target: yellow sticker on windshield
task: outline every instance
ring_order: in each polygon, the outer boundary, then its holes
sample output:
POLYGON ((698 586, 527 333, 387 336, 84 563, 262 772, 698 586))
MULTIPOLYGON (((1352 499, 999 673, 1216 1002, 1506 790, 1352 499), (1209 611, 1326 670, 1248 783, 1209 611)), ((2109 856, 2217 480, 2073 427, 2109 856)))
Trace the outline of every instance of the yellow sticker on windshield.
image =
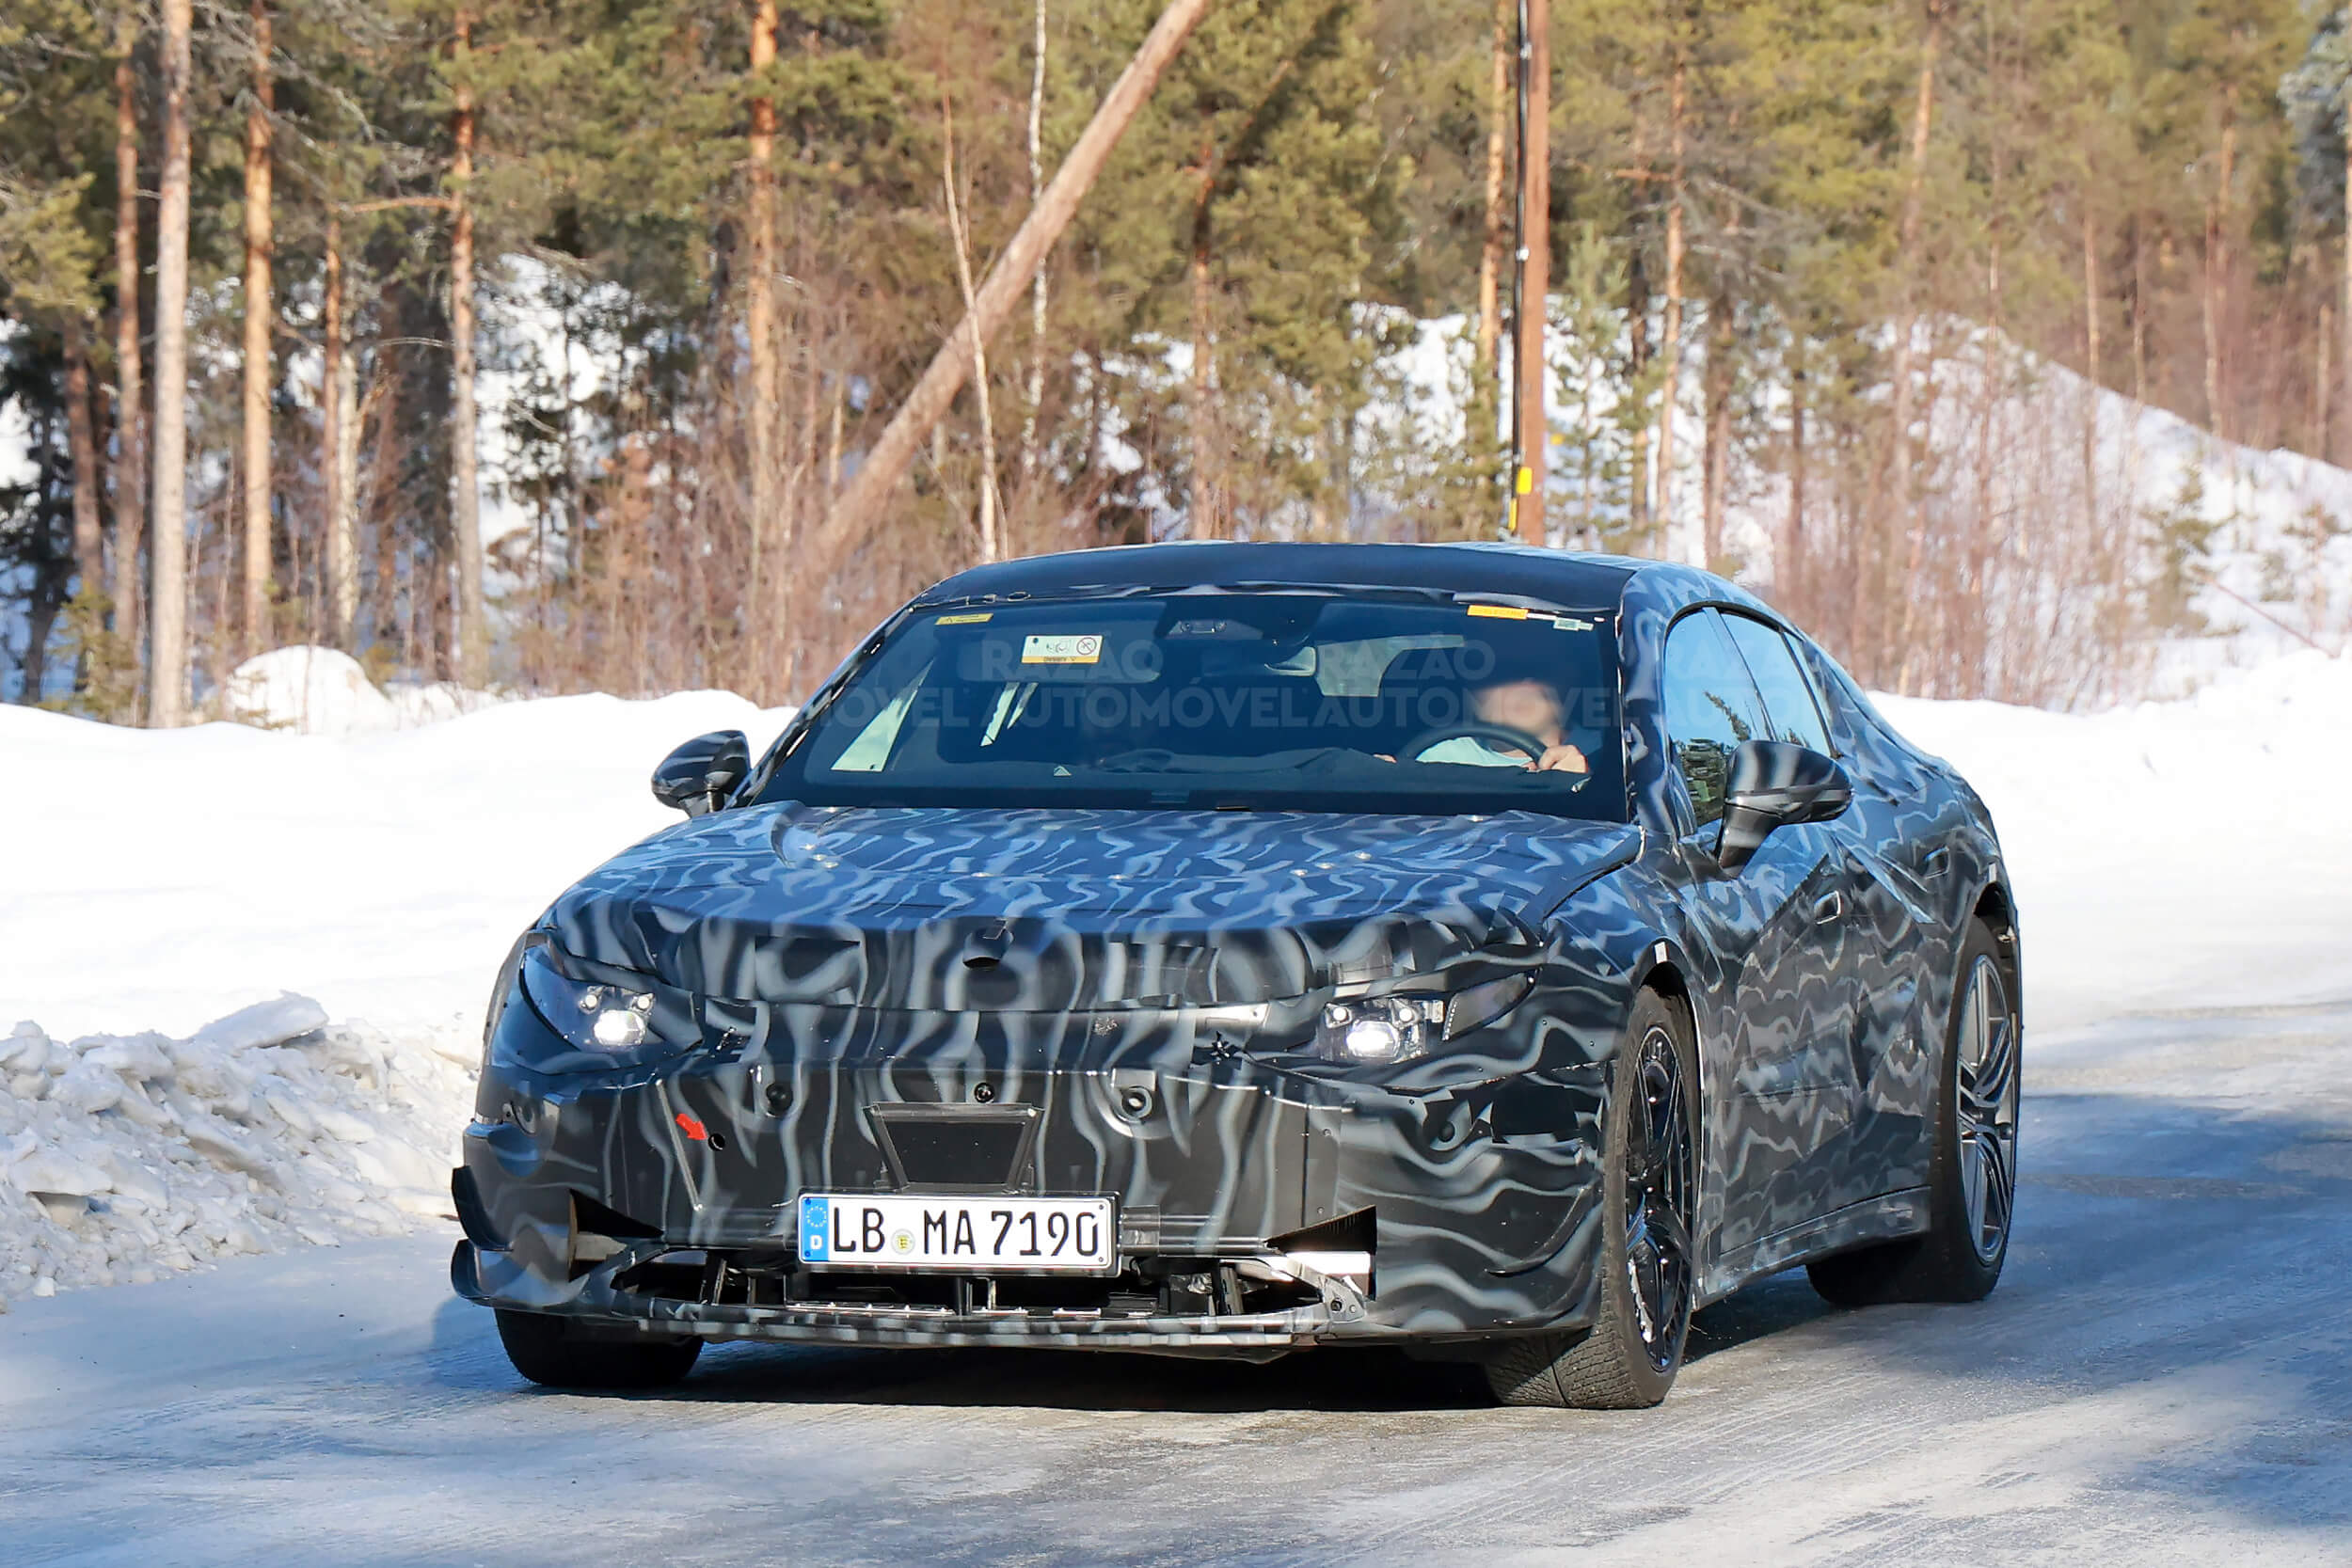
POLYGON ((1100 634, 1076 635, 1031 635, 1025 639, 1022 659, 1023 664, 1091 665, 1099 662, 1103 641, 1100 634))
POLYGON ((940 617, 936 624, 940 626, 954 626, 982 624, 992 620, 993 612, 981 612, 948 615, 940 617))
POLYGON ((1467 607, 1468 615, 1477 617, 1525 620, 1529 618, 1531 612, 1523 608, 1494 605, 1472 604, 1467 607))

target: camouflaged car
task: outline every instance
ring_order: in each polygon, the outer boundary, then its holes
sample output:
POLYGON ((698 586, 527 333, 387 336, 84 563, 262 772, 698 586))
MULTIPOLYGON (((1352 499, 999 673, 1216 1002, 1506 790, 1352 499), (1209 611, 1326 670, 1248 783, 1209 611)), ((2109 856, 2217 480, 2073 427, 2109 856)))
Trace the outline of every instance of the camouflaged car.
POLYGON ((1835 1302, 1979 1299, 2003 1267, 2014 1186, 2020 1048, 2017 933, 1994 825, 1963 781, 1899 738, 1820 650, 1737 587, 1691 568, 1495 546, 1194 545, 1100 550, 979 566, 922 594, 855 651, 755 765, 740 734, 702 736, 660 765, 654 793, 687 815, 566 890, 517 942, 493 994, 478 1104, 456 1175, 455 1290, 491 1307, 515 1367, 544 1384, 645 1386, 683 1376, 707 1340, 750 1338, 885 1346, 1056 1346, 1265 1359, 1311 1346, 1378 1342, 1481 1364, 1502 1400, 1588 1407, 1654 1404, 1675 1378, 1694 1308, 1798 1263, 1835 1302))

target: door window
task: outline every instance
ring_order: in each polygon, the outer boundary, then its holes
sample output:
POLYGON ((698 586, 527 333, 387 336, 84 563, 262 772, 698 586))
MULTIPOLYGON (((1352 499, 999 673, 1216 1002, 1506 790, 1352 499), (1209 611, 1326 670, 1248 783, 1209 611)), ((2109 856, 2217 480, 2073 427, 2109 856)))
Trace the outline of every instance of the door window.
POLYGON ((1781 631, 1743 615, 1724 614, 1722 620, 1739 649, 1763 700, 1765 715, 1772 738, 1794 742, 1825 754, 1834 754, 1825 725, 1811 687, 1781 631))
POLYGON ((1664 648, 1661 680, 1670 752, 1688 787, 1698 826, 1703 827, 1721 819, 1731 753, 1740 743, 1769 735, 1761 703, 1745 664, 1724 630, 1719 612, 1708 609, 1684 617, 1672 627, 1664 648))

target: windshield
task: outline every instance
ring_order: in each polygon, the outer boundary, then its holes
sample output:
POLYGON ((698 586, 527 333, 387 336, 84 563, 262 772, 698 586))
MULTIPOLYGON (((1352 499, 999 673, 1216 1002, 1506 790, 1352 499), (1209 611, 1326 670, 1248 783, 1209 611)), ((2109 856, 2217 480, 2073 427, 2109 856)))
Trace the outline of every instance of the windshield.
POLYGON ((1560 611, 1412 592, 1194 591, 919 611, 899 625, 799 737, 759 799, 848 805, 1177 807, 1438 814, 1532 810, 1618 822, 1626 816, 1616 671, 1608 611, 1560 611))

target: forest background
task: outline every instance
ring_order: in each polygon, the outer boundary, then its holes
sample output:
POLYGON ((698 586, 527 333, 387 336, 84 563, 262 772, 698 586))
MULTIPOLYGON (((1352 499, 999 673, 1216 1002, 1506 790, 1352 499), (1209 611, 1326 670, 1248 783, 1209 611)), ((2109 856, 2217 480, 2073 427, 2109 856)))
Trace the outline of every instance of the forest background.
MULTIPOLYGON (((379 679, 642 693, 703 686, 794 700, 908 593, 977 559, 1153 538, 1494 538, 1508 508, 1504 408, 1517 152, 1515 0, 1221 0, 1186 44, 879 521, 830 548, 825 515, 1157 14, 1152 0, 13 0, 0 20, 0 414, 23 433, 31 474, 0 497, 0 691, 118 721, 183 722, 247 656, 293 641, 344 648, 379 679)), ((1781 603, 1868 683, 1915 693, 2072 705, 2125 692, 2155 639, 2190 629, 2210 527, 2188 494, 2150 498, 2093 388, 2194 420, 2225 440, 2333 458, 2352 452, 2352 252, 2345 247, 2347 11, 2273 0, 1553 0, 1550 40, 1551 423, 1549 544, 1704 561, 1781 603)), ((2299 523, 2312 562, 2342 524, 2315 509, 2299 523)))

